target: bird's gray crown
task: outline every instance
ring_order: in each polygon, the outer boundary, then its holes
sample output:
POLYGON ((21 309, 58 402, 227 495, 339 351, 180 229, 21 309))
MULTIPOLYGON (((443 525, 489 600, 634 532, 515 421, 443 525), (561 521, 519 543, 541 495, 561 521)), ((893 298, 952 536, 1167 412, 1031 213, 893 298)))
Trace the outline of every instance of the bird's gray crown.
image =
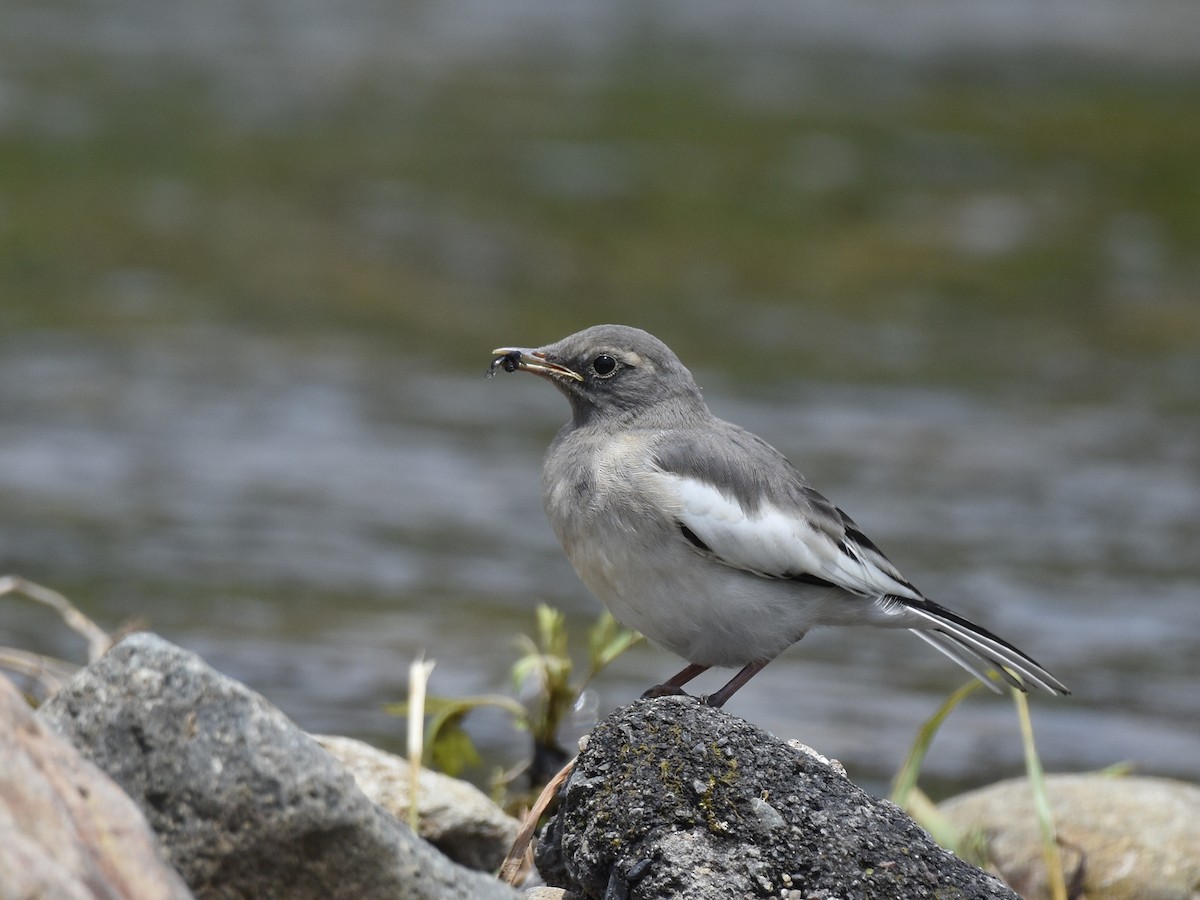
POLYGON ((582 380, 552 379, 571 403, 576 427, 617 418, 629 420, 648 416, 663 423, 708 416, 707 410, 691 373, 668 346, 646 331, 629 326, 608 324, 591 327, 540 349, 548 361, 565 367, 578 374, 582 380))

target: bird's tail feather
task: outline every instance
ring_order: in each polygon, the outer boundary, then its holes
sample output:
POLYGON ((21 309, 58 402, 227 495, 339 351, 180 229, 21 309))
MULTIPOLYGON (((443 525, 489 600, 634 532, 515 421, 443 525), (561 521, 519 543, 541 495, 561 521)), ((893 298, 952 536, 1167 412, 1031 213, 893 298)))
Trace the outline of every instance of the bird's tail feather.
POLYGON ((1006 669, 998 668, 972 651, 958 643, 947 635, 914 628, 909 630, 972 674, 993 692, 1003 693, 1003 687, 991 678, 989 672, 998 672, 1010 685, 1023 689, 1022 685, 1006 669))
POLYGON ((1009 685, 1024 690, 1023 680, 1056 695, 1070 694, 1069 690, 1037 662, 1008 642, 964 618, 928 600, 917 601, 899 597, 893 598, 910 611, 928 621, 928 627, 910 627, 911 631, 977 677, 993 690, 1000 693, 1002 687, 988 675, 989 670, 997 672, 1009 685))

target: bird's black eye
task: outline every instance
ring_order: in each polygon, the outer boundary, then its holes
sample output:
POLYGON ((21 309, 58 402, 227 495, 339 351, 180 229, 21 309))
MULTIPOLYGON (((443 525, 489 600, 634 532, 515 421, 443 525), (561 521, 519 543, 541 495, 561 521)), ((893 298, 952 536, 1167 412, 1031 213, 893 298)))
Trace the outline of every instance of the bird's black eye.
POLYGON ((607 376, 613 373, 616 368, 617 364, 616 360, 611 356, 606 354, 601 354, 594 359, 592 366, 597 375, 603 376, 607 376))

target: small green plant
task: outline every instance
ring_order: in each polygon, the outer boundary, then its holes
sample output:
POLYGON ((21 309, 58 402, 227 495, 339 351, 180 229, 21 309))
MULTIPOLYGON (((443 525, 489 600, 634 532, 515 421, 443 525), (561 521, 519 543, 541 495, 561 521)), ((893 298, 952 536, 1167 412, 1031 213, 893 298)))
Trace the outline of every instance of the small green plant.
MULTIPOLYGON (((909 812, 941 846, 978 865, 985 866, 988 862, 986 843, 981 834, 962 834, 943 817, 933 802, 916 784, 929 748, 938 730, 952 711, 983 683, 973 680, 952 693, 920 728, 912 746, 893 782, 892 801, 909 812)), ((1042 838, 1042 848, 1048 876, 1048 884, 1053 900, 1067 900, 1068 895, 1042 767, 1035 745, 1027 697, 1022 691, 1011 689, 1017 711, 1028 778, 1042 838)))
MULTIPOLYGON (((582 678, 573 680, 576 668, 569 651, 569 638, 564 614, 544 604, 537 607, 535 636, 523 635, 519 638, 520 656, 511 669, 516 696, 529 695, 524 702, 511 695, 493 694, 457 698, 425 697, 423 764, 454 776, 483 760, 464 726, 465 718, 475 710, 488 707, 501 709, 509 715, 515 728, 530 733, 533 753, 529 761, 517 770, 495 778, 499 789, 521 775, 528 775, 531 786, 538 786, 555 773, 570 756, 561 746, 558 735, 565 717, 574 707, 589 682, 622 653, 642 637, 618 624, 608 612, 603 613, 587 632, 587 665, 582 678)), ((407 714, 409 703, 388 706, 392 714, 407 714)))

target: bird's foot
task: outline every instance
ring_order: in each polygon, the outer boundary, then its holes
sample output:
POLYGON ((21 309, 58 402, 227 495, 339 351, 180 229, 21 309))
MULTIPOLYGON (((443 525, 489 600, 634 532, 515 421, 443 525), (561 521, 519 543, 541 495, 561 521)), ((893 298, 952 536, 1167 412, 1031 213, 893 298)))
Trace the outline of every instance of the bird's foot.
POLYGON ((664 683, 653 686, 642 693, 641 699, 649 699, 667 696, 691 696, 685 691, 681 687, 664 683))

